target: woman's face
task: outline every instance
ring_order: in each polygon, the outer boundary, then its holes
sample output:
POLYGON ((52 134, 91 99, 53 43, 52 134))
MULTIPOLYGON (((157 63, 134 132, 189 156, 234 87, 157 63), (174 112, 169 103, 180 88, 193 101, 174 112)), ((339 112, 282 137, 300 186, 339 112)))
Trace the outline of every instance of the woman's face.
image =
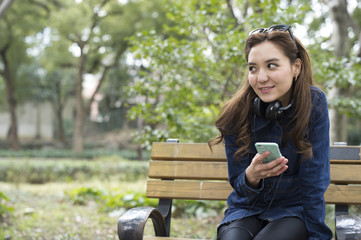
POLYGON ((248 78, 249 82, 255 92, 262 101, 268 103, 278 99, 284 107, 289 104, 291 96, 291 89, 294 77, 298 76, 301 66, 301 62, 299 58, 294 64, 291 64, 289 59, 277 45, 268 41, 266 41, 256 45, 250 50, 248 58, 248 69, 249 67, 248 78))

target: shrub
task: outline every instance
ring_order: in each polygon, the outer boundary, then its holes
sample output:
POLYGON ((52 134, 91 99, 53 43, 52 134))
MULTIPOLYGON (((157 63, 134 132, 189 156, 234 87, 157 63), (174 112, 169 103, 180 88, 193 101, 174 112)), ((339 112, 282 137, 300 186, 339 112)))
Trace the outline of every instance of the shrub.
POLYGON ((128 192, 126 193, 122 193, 111 196, 109 195, 104 198, 104 210, 110 210, 120 208, 130 209, 130 208, 142 206, 149 206, 156 207, 158 203, 158 199, 152 199, 145 197, 145 193, 133 192, 128 192))
POLYGON ((39 184, 49 182, 55 182, 82 181, 97 177, 98 179, 102 180, 111 178, 115 178, 120 181, 133 181, 138 179, 145 178, 147 174, 148 162, 133 161, 125 160, 118 156, 114 156, 110 157, 103 157, 97 160, 60 160, 48 159, 44 160, 26 159, 12 159, 0 160, 0 181, 7 182, 23 182, 39 184))
POLYGON ((128 209, 135 207, 142 206, 150 206, 157 207, 157 199, 152 199, 146 198, 144 193, 134 192, 119 193, 114 195, 112 195, 105 191, 95 188, 85 187, 81 187, 65 193, 74 204, 86 205, 91 201, 95 201, 98 203, 100 211, 111 211, 115 209, 123 208, 128 209))
POLYGON ((201 218, 213 216, 217 216, 220 212, 224 211, 226 207, 226 205, 225 201, 209 201, 203 200, 199 201, 191 200, 175 200, 173 204, 173 213, 174 217, 194 217, 201 218))
MULTIPOLYGON (((76 153, 71 150, 53 149, 24 149, 15 151, 7 149, 0 149, 0 157, 5 158, 60 158, 58 159, 65 158, 88 159, 93 159, 98 158, 104 156, 111 156, 115 155, 127 159, 138 160, 137 152, 134 150, 122 149, 124 150, 115 150, 93 149, 87 149, 80 153, 76 153)), ((149 151, 143 151, 143 155, 145 159, 150 159, 150 155, 149 151)))
POLYGON ((94 200, 96 201, 102 198, 103 194, 100 190, 87 187, 81 187, 73 190, 67 194, 70 199, 74 204, 79 205, 86 205, 90 200, 94 200))

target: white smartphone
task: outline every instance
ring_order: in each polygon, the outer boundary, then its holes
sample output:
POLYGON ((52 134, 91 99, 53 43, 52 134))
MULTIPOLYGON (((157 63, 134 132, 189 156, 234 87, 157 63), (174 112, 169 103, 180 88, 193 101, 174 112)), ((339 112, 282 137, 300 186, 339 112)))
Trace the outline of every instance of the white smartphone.
POLYGON ((272 161, 282 156, 281 155, 281 154, 277 143, 269 142, 257 142, 255 145, 256 148, 258 153, 262 154, 263 152, 267 151, 271 152, 269 153, 271 154, 262 160, 263 163, 267 163, 272 161))

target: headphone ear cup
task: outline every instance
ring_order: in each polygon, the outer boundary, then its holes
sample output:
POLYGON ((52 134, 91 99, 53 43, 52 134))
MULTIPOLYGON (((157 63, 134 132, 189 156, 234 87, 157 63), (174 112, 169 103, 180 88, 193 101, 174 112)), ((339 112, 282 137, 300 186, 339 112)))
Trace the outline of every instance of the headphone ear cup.
POLYGON ((253 110, 255 115, 262 118, 265 118, 265 113, 266 107, 265 105, 259 97, 256 97, 253 102, 253 110))
POLYGON ((283 114, 284 114, 282 109, 282 103, 280 101, 276 100, 272 102, 268 105, 268 106, 265 112, 265 116, 267 120, 276 120, 282 118, 283 114))

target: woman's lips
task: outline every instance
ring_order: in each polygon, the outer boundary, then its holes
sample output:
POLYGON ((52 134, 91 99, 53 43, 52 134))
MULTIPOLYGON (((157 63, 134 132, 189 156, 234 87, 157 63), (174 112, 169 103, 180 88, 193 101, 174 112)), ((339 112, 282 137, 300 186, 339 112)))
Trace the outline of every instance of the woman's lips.
POLYGON ((272 87, 263 87, 258 89, 261 91, 259 92, 264 93, 268 93, 274 88, 272 87))

